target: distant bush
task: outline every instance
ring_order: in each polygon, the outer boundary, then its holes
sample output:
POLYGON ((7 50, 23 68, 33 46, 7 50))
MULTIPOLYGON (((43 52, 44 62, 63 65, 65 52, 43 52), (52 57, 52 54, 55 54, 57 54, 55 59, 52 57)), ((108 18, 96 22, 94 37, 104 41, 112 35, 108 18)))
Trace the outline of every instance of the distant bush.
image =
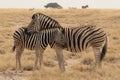
POLYGON ((43 7, 48 8, 56 8, 61 9, 63 7, 61 6, 57 3, 49 3, 43 7))

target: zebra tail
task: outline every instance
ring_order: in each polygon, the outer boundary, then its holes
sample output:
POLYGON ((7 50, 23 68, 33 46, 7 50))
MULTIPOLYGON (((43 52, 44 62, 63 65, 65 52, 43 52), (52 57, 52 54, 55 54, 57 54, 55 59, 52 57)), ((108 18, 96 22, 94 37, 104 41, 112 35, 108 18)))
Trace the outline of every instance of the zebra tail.
POLYGON ((106 41, 103 47, 100 59, 100 61, 102 61, 107 51, 108 41, 108 37, 106 37, 106 41))
POLYGON ((11 52, 14 52, 16 48, 16 46, 14 45, 11 50, 11 52))

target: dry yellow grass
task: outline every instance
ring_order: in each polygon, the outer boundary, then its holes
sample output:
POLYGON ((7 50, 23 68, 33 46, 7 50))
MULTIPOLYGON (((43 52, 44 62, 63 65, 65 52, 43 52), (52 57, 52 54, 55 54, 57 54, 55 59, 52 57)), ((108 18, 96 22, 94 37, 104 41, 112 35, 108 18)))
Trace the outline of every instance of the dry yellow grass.
POLYGON ((83 9, 85 10, 78 9, 69 9, 61 10, 63 9, 42 10, 38 10, 30 11, 26 9, 0 9, 0 80, 8 80, 12 79, 17 80, 92 80, 119 80, 120 78, 120 10, 110 10, 102 9, 104 10, 94 9, 83 9), (91 49, 86 50, 88 51, 82 52, 77 54, 66 51, 64 51, 64 54, 66 62, 66 72, 62 73, 61 74, 57 64, 56 54, 55 54, 54 50, 49 47, 46 50, 44 56, 44 66, 42 70, 40 71, 32 72, 32 67, 34 63, 34 51, 30 52, 32 51, 25 50, 22 56, 22 65, 24 69, 24 71, 25 72, 16 74, 15 71, 15 53, 11 53, 10 50, 12 48, 13 44, 13 40, 12 36, 15 30, 19 28, 20 27, 27 26, 31 19, 32 14, 38 12, 40 12, 52 17, 53 18, 57 20, 63 27, 74 27, 87 24, 96 25, 97 27, 101 27, 108 33, 109 37, 109 44, 108 51, 103 62, 103 64, 102 69, 96 70, 95 70, 90 66, 92 65, 94 61, 94 57, 93 53, 91 49))

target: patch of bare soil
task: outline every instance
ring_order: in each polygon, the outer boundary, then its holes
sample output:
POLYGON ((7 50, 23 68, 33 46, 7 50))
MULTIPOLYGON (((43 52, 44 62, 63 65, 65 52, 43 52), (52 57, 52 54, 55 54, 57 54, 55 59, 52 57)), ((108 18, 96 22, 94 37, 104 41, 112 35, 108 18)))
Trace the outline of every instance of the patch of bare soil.
POLYGON ((70 59, 66 60, 66 69, 68 69, 72 67, 73 65, 80 64, 80 59, 70 59))
POLYGON ((2 73, 1 71, 0 76, 0 80, 27 80, 27 79, 29 75, 30 74, 25 73, 27 72, 21 73, 10 72, 6 72, 2 73))
MULTIPOLYGON (((28 80, 30 75, 31 75, 33 71, 32 70, 30 71, 25 71, 21 73, 18 72, 17 74, 15 71, 11 70, 10 71, 2 72, 0 72, 0 80, 28 80)), ((72 66, 80 63, 80 59, 70 59, 66 60, 66 67, 65 65, 66 69, 70 69, 72 66)), ((56 65, 59 65, 57 64, 59 63, 55 62, 56 65)))

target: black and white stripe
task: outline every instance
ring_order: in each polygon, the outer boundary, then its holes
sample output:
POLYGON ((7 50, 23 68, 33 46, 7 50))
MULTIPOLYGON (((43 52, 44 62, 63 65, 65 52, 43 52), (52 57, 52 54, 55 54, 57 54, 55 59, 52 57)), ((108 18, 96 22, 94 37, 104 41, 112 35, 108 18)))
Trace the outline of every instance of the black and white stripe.
POLYGON ((104 41, 105 41, 107 36, 105 32, 104 32, 102 28, 95 28, 97 27, 87 25, 87 26, 80 27, 68 28, 64 28, 65 37, 67 41, 67 47, 68 45, 67 49, 68 51, 75 52, 79 52, 83 51, 87 48, 91 46, 94 47, 98 47, 98 48, 102 46, 104 41))
POLYGON ((33 13, 32 19, 30 23, 27 27, 27 32, 30 33, 35 32, 33 31, 38 31, 38 32, 42 30, 54 28, 63 28, 61 26, 57 21, 50 17, 41 13, 35 13, 34 15, 33 13))
POLYGON ((62 32, 62 30, 57 28, 47 30, 43 30, 39 32, 35 32, 32 34, 26 34, 26 29, 28 28, 22 28, 24 27, 20 28, 17 30, 15 32, 13 36, 14 40, 14 43, 13 52, 16 48, 16 70, 21 69, 21 63, 20 61, 21 55, 24 50, 24 48, 26 48, 30 50, 35 50, 36 52, 36 58, 34 68, 35 70, 38 62, 38 59, 41 65, 42 59, 42 55, 44 51, 48 45, 49 43, 52 48, 54 43, 55 45, 56 43, 55 48, 59 47, 57 48, 61 47, 60 48, 65 46, 65 44, 64 39, 63 41, 64 35, 60 32, 62 32))

